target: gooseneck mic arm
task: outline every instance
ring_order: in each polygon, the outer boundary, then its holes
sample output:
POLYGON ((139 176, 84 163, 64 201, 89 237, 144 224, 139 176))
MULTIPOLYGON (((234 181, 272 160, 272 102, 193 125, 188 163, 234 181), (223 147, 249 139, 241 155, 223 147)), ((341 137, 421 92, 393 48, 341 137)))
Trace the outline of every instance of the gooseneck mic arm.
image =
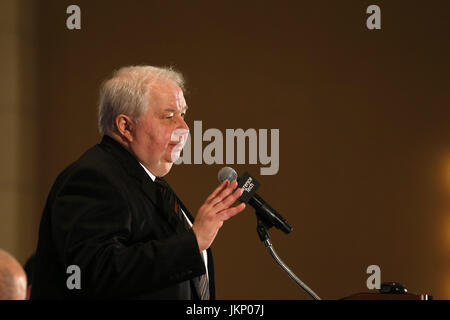
POLYGON ((288 273, 289 277, 293 280, 303 289, 315 300, 321 300, 321 298, 295 275, 280 258, 277 254, 271 243, 269 233, 268 235, 267 229, 263 221, 258 218, 257 221, 257 231, 259 236, 261 240, 269 251, 271 255, 274 259, 281 267, 284 270, 288 273))

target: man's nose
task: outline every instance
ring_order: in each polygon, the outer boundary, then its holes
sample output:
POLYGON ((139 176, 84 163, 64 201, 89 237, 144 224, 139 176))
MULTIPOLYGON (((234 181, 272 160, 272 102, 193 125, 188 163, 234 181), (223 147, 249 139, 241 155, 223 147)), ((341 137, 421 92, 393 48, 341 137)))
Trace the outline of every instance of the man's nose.
POLYGON ((188 131, 189 131, 189 127, 188 126, 184 120, 184 118, 180 116, 179 119, 177 129, 184 129, 188 131))

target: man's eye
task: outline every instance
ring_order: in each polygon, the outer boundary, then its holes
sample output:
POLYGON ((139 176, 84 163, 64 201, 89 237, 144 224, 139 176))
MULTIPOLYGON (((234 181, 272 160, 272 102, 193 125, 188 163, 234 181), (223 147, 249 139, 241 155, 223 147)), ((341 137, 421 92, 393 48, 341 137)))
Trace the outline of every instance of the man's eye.
POLYGON ((168 114, 166 116, 167 119, 170 119, 175 115, 172 113, 168 114))

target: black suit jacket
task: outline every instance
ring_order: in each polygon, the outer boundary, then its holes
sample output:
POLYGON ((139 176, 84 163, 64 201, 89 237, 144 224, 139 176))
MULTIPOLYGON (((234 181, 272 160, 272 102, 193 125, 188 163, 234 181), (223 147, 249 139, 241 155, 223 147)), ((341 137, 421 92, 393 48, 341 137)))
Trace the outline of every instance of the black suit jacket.
MULTIPOLYGON (((185 299, 198 298, 197 293, 192 284, 192 279, 205 273, 206 269, 193 231, 178 227, 179 221, 174 215, 166 212, 155 184, 132 154, 112 138, 104 136, 101 143, 90 149, 58 176, 49 194, 40 225, 39 236, 31 294, 32 299, 98 298, 139 299, 185 299), (81 289, 69 289, 66 283, 72 273, 66 273, 69 265, 79 266, 81 273, 81 289)), ((214 271, 211 251, 208 250, 208 268, 211 298, 215 299, 214 271)), ((185 206, 181 204, 184 211, 192 221, 192 217, 185 206)))

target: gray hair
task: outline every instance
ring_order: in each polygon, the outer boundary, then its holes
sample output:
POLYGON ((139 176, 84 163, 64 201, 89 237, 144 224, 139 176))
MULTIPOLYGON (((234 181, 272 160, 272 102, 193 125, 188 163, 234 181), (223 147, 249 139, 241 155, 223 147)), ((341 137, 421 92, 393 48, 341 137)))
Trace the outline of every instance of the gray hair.
POLYGON ((184 79, 182 75, 172 67, 136 66, 128 66, 120 69, 114 72, 112 77, 103 83, 100 90, 100 97, 98 119, 99 130, 102 135, 110 133, 117 132, 115 121, 116 117, 120 114, 125 114, 129 116, 134 120, 138 120, 147 110, 152 92, 152 84, 160 78, 174 81, 184 92, 184 79))

